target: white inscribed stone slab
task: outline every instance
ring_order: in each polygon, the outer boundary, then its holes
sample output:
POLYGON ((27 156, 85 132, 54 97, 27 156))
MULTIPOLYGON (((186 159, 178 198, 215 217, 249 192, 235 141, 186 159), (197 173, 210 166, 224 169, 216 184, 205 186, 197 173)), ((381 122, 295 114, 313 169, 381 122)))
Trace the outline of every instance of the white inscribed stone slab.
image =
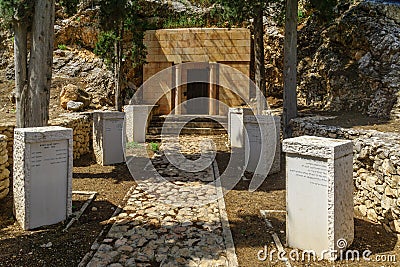
POLYGON ((276 173, 280 171, 280 159, 281 155, 280 138, 280 116, 261 115, 251 116, 244 116, 245 138, 245 158, 248 158, 248 162, 246 170, 260 175, 266 175, 276 173))
POLYGON ((50 127, 23 128, 16 128, 14 132, 14 201, 17 220, 25 230, 32 229, 42 226, 54 224, 66 220, 68 216, 72 213, 72 181, 73 153, 72 129, 55 126, 50 127))
POLYGON ((104 165, 108 165, 120 163, 124 162, 125 135, 123 129, 125 114, 122 112, 113 112, 109 111, 99 112, 95 111, 93 115, 93 120, 94 124, 93 129, 93 145, 94 151, 96 158, 98 164, 104 165))
POLYGON ((153 106, 154 105, 124 105, 124 111, 126 115, 125 131, 126 133, 128 143, 134 142, 139 143, 145 143, 146 139, 146 134, 148 122, 153 106))
POLYGON ((288 246, 303 250, 311 250, 315 252, 317 257, 334 260, 337 256, 330 253, 344 248, 337 246, 338 240, 345 239, 349 247, 353 241, 354 237, 353 207, 352 152, 353 145, 351 141, 308 136, 303 136, 284 140, 283 145, 283 151, 286 152, 287 220, 286 238, 288 246))
POLYGON ((251 115, 253 114, 251 109, 249 108, 229 108, 228 117, 228 135, 230 139, 231 147, 234 148, 245 148, 244 124, 243 122, 244 116, 251 115))

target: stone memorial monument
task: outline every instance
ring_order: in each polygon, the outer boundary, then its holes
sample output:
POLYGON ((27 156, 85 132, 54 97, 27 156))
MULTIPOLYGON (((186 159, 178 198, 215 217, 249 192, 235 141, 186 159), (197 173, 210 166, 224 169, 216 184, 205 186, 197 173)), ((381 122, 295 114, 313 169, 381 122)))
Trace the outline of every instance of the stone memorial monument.
POLYGON ((124 105, 124 111, 126 115, 125 131, 127 138, 127 142, 145 143, 146 139, 146 134, 148 122, 151 118, 150 114, 154 105, 124 105))
POLYGON ((16 219, 25 230, 33 229, 42 226, 54 224, 65 220, 72 212, 72 179, 73 157, 73 129, 56 126, 50 127, 22 128, 16 128, 14 132, 14 152, 13 187, 15 211, 16 219))
POLYGON ((245 158, 248 158, 248 162, 246 170, 253 173, 263 175, 278 173, 280 169, 281 146, 280 141, 280 117, 268 115, 259 115, 253 116, 245 116, 243 121, 246 134, 249 138, 245 138, 245 158))
POLYGON ((114 164, 121 163, 125 161, 124 157, 125 141, 125 135, 123 131, 124 125, 124 120, 125 116, 124 112, 110 111, 95 111, 93 114, 93 148, 97 163, 103 165, 109 165, 114 164))
POLYGON ((230 139, 231 147, 234 148, 244 148, 245 144, 244 127, 244 117, 247 116, 252 116, 253 114, 251 108, 244 108, 237 107, 233 108, 229 108, 228 117, 228 134, 230 139))
POLYGON ((333 252, 344 250, 352 243, 354 237, 353 182, 353 158, 352 151, 353 145, 351 141, 308 136, 303 136, 284 140, 283 145, 283 150, 286 154, 287 217, 286 223, 287 227, 286 231, 287 243, 289 247, 304 250, 313 250, 318 258, 334 260, 339 256, 333 252))

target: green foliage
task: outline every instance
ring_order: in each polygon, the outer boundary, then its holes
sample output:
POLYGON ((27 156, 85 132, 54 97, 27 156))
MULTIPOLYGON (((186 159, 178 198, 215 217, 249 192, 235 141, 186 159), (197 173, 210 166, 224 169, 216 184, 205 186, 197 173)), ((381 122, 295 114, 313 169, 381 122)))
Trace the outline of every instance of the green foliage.
POLYGON ((10 23, 14 20, 16 20, 21 21, 30 19, 32 15, 34 3, 34 1, 28 0, 0 0, 0 16, 6 23, 10 23))
POLYGON ((277 21, 283 21, 284 8, 285 0, 274 0, 270 1, 256 0, 215 0, 220 5, 216 6, 217 11, 225 20, 227 24, 232 25, 240 25, 245 22, 249 20, 254 18, 255 11, 260 5, 264 12, 269 11, 270 13, 265 15, 272 17, 277 21))
POLYGON ((66 50, 67 48, 68 47, 64 44, 58 44, 58 49, 62 50, 66 50))
POLYGON ((67 15, 71 16, 75 14, 76 14, 79 3, 79 0, 62 0, 59 2, 61 6, 65 8, 65 13, 66 11, 67 15))
POLYGON ((137 143, 135 142, 128 142, 127 145, 128 150, 129 149, 133 149, 141 146, 137 143))
POLYGON ((150 145, 149 146, 152 151, 155 152, 159 151, 159 144, 157 143, 152 142, 148 144, 150 145))
POLYGON ((166 29, 179 28, 202 27, 206 27, 207 26, 205 18, 204 18, 200 16, 193 16, 189 14, 184 13, 180 13, 180 14, 173 16, 167 18, 164 22, 162 28, 166 29))
MULTIPOLYGON (((144 64, 147 53, 146 47, 143 42, 144 37, 144 33, 148 28, 145 18, 138 16, 140 12, 141 6, 138 1, 116 0, 100 0, 100 25, 103 31, 100 35, 95 49, 95 53, 105 59, 107 64, 111 64, 117 61, 115 50, 115 44, 123 39, 123 32, 128 31, 132 34, 132 39, 130 55, 133 63, 133 68, 144 64)), ((123 51, 125 58, 128 53, 127 51, 123 51)))
POLYGON ((334 9, 337 4, 338 4, 338 0, 322 0, 324 1, 318 0, 309 0, 308 8, 312 9, 316 11, 316 15, 323 21, 327 21, 331 20, 334 16, 334 9))
POLYGON ((114 52, 114 45, 118 38, 114 32, 112 31, 105 31, 107 32, 102 32, 99 34, 98 41, 95 46, 94 53, 104 59, 107 65, 109 65, 109 66, 115 62, 116 58, 116 56, 114 52))

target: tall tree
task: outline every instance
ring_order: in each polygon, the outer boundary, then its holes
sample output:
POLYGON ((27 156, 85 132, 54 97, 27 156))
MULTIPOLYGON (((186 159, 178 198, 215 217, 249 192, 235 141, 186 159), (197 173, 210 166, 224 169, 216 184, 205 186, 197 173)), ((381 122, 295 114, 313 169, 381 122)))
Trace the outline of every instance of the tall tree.
POLYGON ((219 3, 223 13, 222 16, 232 24, 239 24, 251 20, 253 21, 254 47, 255 59, 255 83, 259 90, 260 94, 257 95, 257 111, 260 115, 266 104, 264 100, 266 96, 266 91, 264 47, 264 25, 263 20, 265 11, 267 7, 271 6, 271 4, 279 3, 283 0, 262 1, 264 0, 215 0, 219 3))
POLYGON ((37 0, 33 1, 25 0, 0 0, 0 13, 2 18, 11 24, 14 32, 15 89, 16 103, 16 121, 17 127, 28 127, 43 126, 47 125, 49 117, 49 110, 50 90, 52 74, 52 59, 54 36, 55 0, 37 0))
POLYGON ((145 20, 139 17, 137 14, 140 8, 140 5, 137 0, 100 0, 100 24, 103 31, 100 35, 96 46, 95 53, 103 57, 112 67, 114 75, 115 97, 115 108, 120 111, 122 110, 122 99, 121 95, 122 87, 122 70, 124 59, 128 53, 124 48, 124 38, 127 31, 131 34, 130 38, 132 39, 131 51, 131 57, 134 67, 141 65, 145 62, 146 50, 143 43, 144 33, 146 26, 145 20))
POLYGON ((297 0, 287 0, 286 5, 285 28, 284 51, 284 66, 283 77, 284 81, 283 104, 283 137, 287 138, 291 137, 292 133, 290 125, 290 121, 297 116, 297 90, 296 92, 297 84, 297 27, 298 5, 297 0))

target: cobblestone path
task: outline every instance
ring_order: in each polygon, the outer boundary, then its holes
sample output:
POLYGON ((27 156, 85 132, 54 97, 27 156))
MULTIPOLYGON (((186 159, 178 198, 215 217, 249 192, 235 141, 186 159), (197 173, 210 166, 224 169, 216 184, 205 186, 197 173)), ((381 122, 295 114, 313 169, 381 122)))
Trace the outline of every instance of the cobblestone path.
MULTIPOLYGON (((234 250, 222 196, 222 190, 215 178, 218 174, 212 151, 211 146, 201 142, 204 137, 198 137, 182 136, 178 145, 168 142, 163 143, 159 152, 152 159, 152 164, 160 175, 139 181, 138 186, 131 191, 126 205, 121 213, 112 219, 114 223, 107 235, 96 251, 88 266, 180 266, 238 266, 234 250), (178 154, 179 150, 183 153, 184 157, 174 159, 179 163, 180 170, 170 163, 171 157, 178 154), (205 167, 200 155, 214 163, 205 167)), ((218 139, 216 143, 224 145, 225 136, 215 136, 209 138, 218 139)))

